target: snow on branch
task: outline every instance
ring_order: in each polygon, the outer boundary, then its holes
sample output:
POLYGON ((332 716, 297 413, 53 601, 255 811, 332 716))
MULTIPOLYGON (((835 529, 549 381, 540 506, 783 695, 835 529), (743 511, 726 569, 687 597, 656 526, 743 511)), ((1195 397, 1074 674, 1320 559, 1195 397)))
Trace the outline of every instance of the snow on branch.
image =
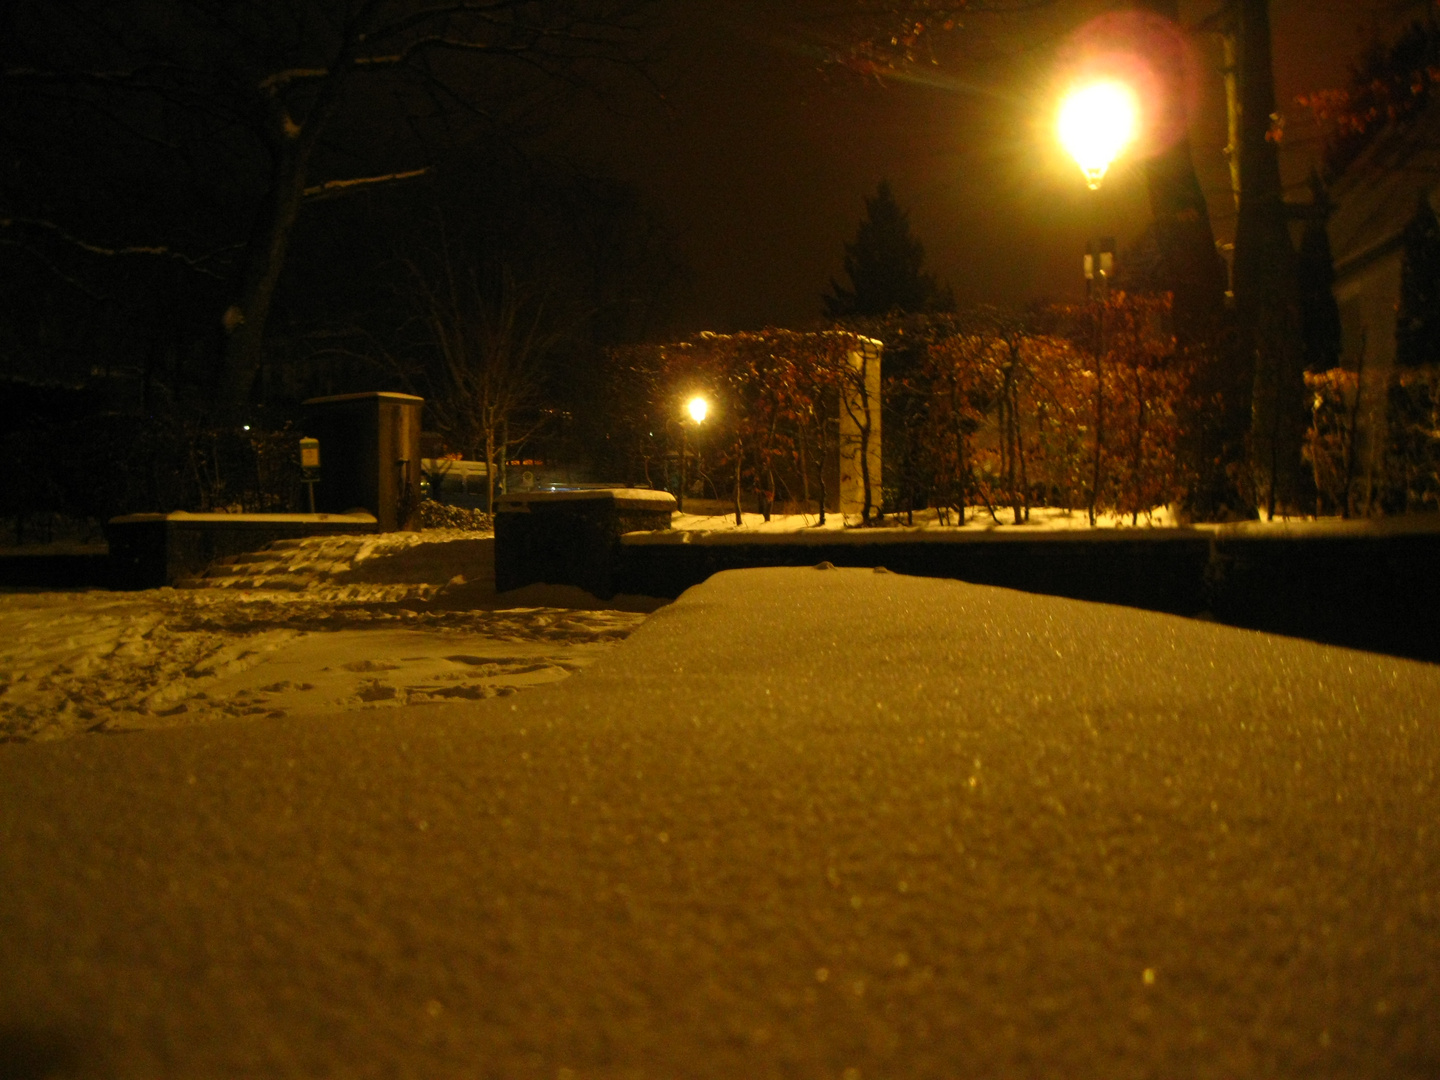
POLYGON ((258 84, 258 88, 264 92, 272 94, 294 82, 326 78, 331 74, 328 68, 292 68, 274 73, 264 79, 258 84))
POLYGON ((311 200, 316 200, 333 197, 347 193, 361 187, 394 182, 422 176, 429 172, 428 166, 416 169, 375 176, 327 181, 321 184, 304 188, 304 197, 311 200))
MULTIPOLYGON (((366 36, 366 40, 375 41, 407 33, 425 26, 448 23, 459 17, 466 16, 493 26, 510 30, 523 29, 529 31, 543 30, 541 26, 524 22, 516 17, 516 13, 528 6, 530 0, 472 0, 472 2, 447 3, 424 8, 393 20, 373 30, 366 36)), ((580 19, 565 19, 566 24, 579 23, 580 19)))
POLYGON ((529 5, 525 0, 486 0, 477 2, 438 5, 392 21, 363 36, 369 44, 419 33, 393 52, 356 57, 352 62, 356 68, 381 69, 405 64, 418 53, 434 49, 443 49, 523 57, 536 52, 577 46, 613 51, 621 45, 620 36, 635 28, 625 17, 608 23, 578 16, 551 20, 519 18, 516 13, 529 5), (455 20, 460 17, 487 30, 490 36, 481 33, 459 34, 453 32, 455 20))
POLYGON ((430 49, 443 49, 500 54, 519 54, 525 52, 529 46, 521 44, 503 45, 448 37, 443 35, 433 35, 416 39, 408 44, 398 53, 377 56, 357 57, 353 64, 359 69, 378 69, 403 65, 418 52, 430 49))
POLYGON ((196 271, 217 278, 222 276, 203 265, 222 253, 218 251, 198 258, 184 254, 164 245, 133 245, 110 247, 81 239, 52 222, 42 219, 18 217, 0 218, 0 228, 29 228, 47 233, 74 247, 92 254, 105 257, 117 257, 142 255, 169 258, 179 261, 196 271))
POLYGON ((23 243, 5 236, 0 236, 0 246, 17 248, 37 261, 54 276, 68 284, 92 300, 99 302, 105 302, 110 298, 94 290, 74 276, 62 270, 38 251, 23 243))

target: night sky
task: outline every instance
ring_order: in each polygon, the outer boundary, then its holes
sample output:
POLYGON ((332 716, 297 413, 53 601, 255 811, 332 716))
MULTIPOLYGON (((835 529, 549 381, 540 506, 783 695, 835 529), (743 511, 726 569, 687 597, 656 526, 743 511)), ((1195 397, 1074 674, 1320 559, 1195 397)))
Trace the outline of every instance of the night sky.
MULTIPOLYGON (((882 85, 823 69, 789 16, 794 6, 747 0, 690 0, 667 7, 669 51, 657 74, 666 99, 642 92, 611 99, 572 146, 642 188, 669 222, 694 273, 693 292, 681 316, 682 328, 729 330, 772 324, 802 326, 818 318, 820 293, 840 271, 844 243, 853 237, 866 197, 887 177, 926 247, 930 270, 953 286, 959 303, 1011 303, 1079 295, 1078 258, 1087 234, 1106 232, 1133 239, 1149 220, 1143 180, 1133 161, 1117 163, 1097 203, 1048 135, 1055 50, 1104 5, 1068 0, 1037 16, 971 19, 951 63, 882 85)), ((1391 29, 1397 20, 1390 0, 1272 0, 1277 98, 1287 119, 1283 166, 1298 199, 1318 146, 1307 111, 1294 102, 1298 93, 1343 82, 1346 66, 1371 39, 1377 24, 1391 29)), ((1196 37, 1198 109, 1191 119, 1195 153, 1219 241, 1229 240, 1235 218, 1224 155, 1225 125, 1219 42, 1196 37)), ((1210 2, 1183 5, 1191 23, 1216 6, 1210 2)))

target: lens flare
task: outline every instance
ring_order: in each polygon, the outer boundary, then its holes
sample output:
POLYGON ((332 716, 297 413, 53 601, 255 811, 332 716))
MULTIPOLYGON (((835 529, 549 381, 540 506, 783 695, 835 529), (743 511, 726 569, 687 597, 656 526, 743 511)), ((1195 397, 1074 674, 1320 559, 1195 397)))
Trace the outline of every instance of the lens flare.
POLYGON ((1125 84, 1114 81, 1101 81, 1072 90, 1066 97, 1059 110, 1057 129, 1060 142, 1080 167, 1091 189, 1098 189, 1111 164, 1137 136, 1139 125, 1139 103, 1133 90, 1125 84))
POLYGON ((687 405, 687 409, 694 422, 698 424, 703 422, 708 412, 708 403, 704 398, 696 396, 689 401, 687 405))

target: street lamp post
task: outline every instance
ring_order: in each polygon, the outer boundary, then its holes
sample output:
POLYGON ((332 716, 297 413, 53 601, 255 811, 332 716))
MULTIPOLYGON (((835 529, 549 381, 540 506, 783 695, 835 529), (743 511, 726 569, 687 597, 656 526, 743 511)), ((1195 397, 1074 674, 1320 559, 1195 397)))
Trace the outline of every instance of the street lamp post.
MULTIPOLYGON (((1138 132, 1140 108, 1134 91, 1124 83, 1113 80, 1102 80, 1073 88, 1061 103, 1057 119, 1057 134, 1060 142, 1079 167, 1090 189, 1097 192, 1112 164, 1134 140, 1138 132)), ((1114 244, 1101 241, 1087 244, 1086 265, 1087 289, 1092 280, 1101 303, 1098 314, 1096 354, 1096 414, 1092 485, 1088 510, 1089 522, 1092 527, 1096 524, 1096 506, 1102 474, 1102 445, 1104 416, 1103 361, 1105 346, 1103 306, 1114 264, 1114 244)))
MULTIPOLYGON (((683 417, 680 423, 682 435, 682 445, 680 465, 680 483, 677 498, 677 510, 684 512, 684 495, 687 482, 687 464, 688 452, 687 439, 688 425, 683 417)), ((703 422, 708 412, 708 402, 702 397, 696 396, 687 401, 686 410, 689 417, 697 427, 703 422)))
MULTIPOLYGON (((1115 81, 1099 81, 1074 88, 1062 100, 1057 119, 1057 134, 1060 142, 1079 167, 1091 191, 1098 191, 1112 164, 1135 139, 1139 118, 1139 105, 1133 90, 1123 83, 1115 81)), ((1087 291, 1092 289, 1104 295, 1114 270, 1115 246, 1111 237, 1087 242, 1085 269, 1087 291)))

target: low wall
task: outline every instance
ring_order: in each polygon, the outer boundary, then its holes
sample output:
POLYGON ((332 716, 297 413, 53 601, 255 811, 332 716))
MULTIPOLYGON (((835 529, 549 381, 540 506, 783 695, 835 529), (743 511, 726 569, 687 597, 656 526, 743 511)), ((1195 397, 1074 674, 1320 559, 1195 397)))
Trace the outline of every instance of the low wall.
POLYGON ((1207 568, 1206 592, 1208 611, 1220 622, 1440 663, 1440 516, 1417 515, 1380 521, 1247 525, 1216 529, 1207 568))
POLYGON ((205 514, 178 512, 167 514, 138 514, 114 518, 105 526, 110 552, 109 560, 110 586, 119 589, 142 589, 171 585, 197 575, 215 559, 260 550, 272 541, 313 535, 369 533, 378 531, 377 518, 367 513, 329 514, 205 514))
POLYGON ((1440 517, 1414 517, 1387 521, 1262 524, 1195 528, 1026 533, 1022 530, 966 533, 877 530, 791 534, 695 533, 634 533, 622 537, 612 578, 614 591, 672 597, 720 570, 781 565, 882 566, 899 573, 950 578, 1020 590, 1208 618, 1238 626, 1440 662, 1440 517))
POLYGON ((624 564, 619 552, 621 536, 640 530, 655 536, 657 530, 668 530, 677 501, 669 493, 644 489, 607 488, 516 493, 498 497, 495 506, 495 590, 504 591, 537 583, 579 586, 597 597, 608 598, 628 590, 618 585, 616 575, 624 564))
POLYGON ((950 578, 1081 599, 1117 603, 1180 614, 1194 614, 1204 608, 1204 573, 1209 556, 1210 536, 1194 530, 1164 529, 1126 531, 1027 533, 944 533, 877 529, 786 534, 692 533, 629 534, 623 537, 615 577, 617 591, 670 597, 722 570, 762 566, 800 566, 827 561, 837 566, 884 567, 901 574, 950 578))

